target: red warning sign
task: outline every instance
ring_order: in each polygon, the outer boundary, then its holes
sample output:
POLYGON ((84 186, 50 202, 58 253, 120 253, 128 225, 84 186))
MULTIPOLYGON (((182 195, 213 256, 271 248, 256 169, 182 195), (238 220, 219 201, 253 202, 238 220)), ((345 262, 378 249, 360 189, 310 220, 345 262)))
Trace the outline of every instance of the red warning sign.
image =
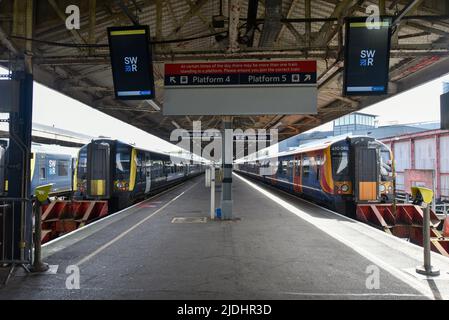
POLYGON ((227 62, 193 63, 165 64, 165 86, 212 86, 235 85, 293 85, 316 84, 316 78, 317 66, 316 61, 253 61, 255 62, 247 61, 243 62, 227 62))

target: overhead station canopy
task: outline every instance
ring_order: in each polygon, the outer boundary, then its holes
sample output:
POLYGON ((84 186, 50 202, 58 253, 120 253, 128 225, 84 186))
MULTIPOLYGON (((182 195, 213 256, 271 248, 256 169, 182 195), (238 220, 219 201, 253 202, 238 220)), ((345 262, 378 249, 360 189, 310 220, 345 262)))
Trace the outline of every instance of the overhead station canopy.
MULTIPOLYGON (((449 2, 442 0, 379 0, 374 1, 350 0, 264 0, 197 0, 107 1, 103 0, 75 1, 58 1, 50 0, 34 1, 35 21, 27 24, 26 6, 14 6, 14 0, 2 0, 0 4, 0 63, 6 66, 12 57, 32 52, 35 80, 104 112, 167 140, 171 131, 178 127, 190 129, 194 120, 202 120, 203 129, 218 127, 221 121, 221 115, 164 116, 164 64, 221 61, 316 60, 318 97, 316 103, 316 114, 267 114, 238 116, 234 118, 234 128, 278 128, 280 140, 304 131, 440 76, 449 70, 449 2), (392 16, 393 32, 391 39, 389 90, 387 95, 373 97, 343 96, 343 80, 345 17, 364 16, 369 5, 380 5, 379 14, 392 16), (107 31, 108 27, 139 25, 150 26, 154 65, 155 101, 117 101, 114 90, 107 31), (68 5, 77 5, 80 10, 80 29, 66 29, 66 10, 68 5)), ((283 99, 278 97, 278 103, 282 105, 283 99)))

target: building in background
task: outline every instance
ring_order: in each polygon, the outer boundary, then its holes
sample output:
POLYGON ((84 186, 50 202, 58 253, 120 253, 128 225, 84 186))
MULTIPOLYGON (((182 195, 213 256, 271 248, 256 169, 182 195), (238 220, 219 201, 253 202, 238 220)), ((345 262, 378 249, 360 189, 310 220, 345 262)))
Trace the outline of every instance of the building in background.
POLYGON ((434 122, 407 124, 394 124, 381 126, 377 126, 376 116, 363 113, 356 112, 335 120, 333 123, 333 131, 314 131, 297 135, 279 143, 279 151, 286 151, 297 147, 303 144, 317 140, 340 135, 366 135, 380 140, 385 138, 408 134, 418 133, 428 130, 435 130, 440 128, 440 122, 434 122))
POLYGON ((449 82, 444 82, 442 83, 443 87, 443 94, 449 92, 449 82))
POLYGON ((357 112, 352 113, 339 118, 333 121, 333 135, 336 136, 355 132, 359 131, 368 130, 375 128, 375 124, 376 116, 374 115, 357 112))
POLYGON ((443 200, 449 200, 449 130, 438 130, 440 129, 401 135, 383 139, 381 140, 392 149, 395 161, 396 179, 396 187, 398 192, 410 193, 410 186, 422 186, 435 190, 436 199, 443 200))

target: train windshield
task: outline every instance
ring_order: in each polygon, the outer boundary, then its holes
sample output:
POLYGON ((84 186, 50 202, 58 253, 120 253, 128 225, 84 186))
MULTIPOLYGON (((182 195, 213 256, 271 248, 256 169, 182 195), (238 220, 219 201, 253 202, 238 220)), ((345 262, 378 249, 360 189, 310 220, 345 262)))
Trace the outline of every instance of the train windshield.
POLYGON ((392 180, 392 164, 390 155, 390 151, 386 149, 381 149, 380 154, 380 169, 381 177, 382 181, 385 181, 392 180))
POLYGON ((345 179, 349 174, 349 160, 348 151, 334 151, 332 155, 332 164, 334 179, 335 177, 338 181, 340 179, 338 178, 345 179))
POLYGON ((116 156, 116 179, 121 180, 129 180, 130 174, 131 152, 131 148, 130 148, 126 146, 122 146, 118 145, 117 147, 116 156))
POLYGON ((87 178, 87 147, 83 147, 85 148, 80 149, 79 154, 77 172, 77 178, 81 180, 86 180, 87 178))

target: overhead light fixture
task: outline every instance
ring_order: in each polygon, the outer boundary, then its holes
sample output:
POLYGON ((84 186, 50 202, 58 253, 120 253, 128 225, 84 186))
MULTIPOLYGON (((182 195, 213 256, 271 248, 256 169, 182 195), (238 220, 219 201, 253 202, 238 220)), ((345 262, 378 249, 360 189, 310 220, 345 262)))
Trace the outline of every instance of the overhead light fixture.
POLYGON ((152 100, 144 100, 157 111, 161 111, 160 105, 159 107, 156 103, 157 102, 155 102, 152 100))
POLYGON ((222 0, 220 0, 219 7, 219 14, 217 15, 212 16, 212 26, 217 29, 220 28, 224 28, 225 26, 225 17, 223 14, 223 5, 222 0))

